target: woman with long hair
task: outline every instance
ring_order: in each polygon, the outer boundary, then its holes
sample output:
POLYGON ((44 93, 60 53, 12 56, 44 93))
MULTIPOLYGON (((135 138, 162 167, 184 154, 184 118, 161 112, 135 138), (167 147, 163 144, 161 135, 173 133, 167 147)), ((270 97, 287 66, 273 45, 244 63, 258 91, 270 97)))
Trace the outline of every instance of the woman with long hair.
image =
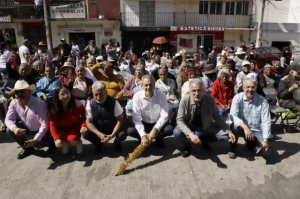
POLYGON ((82 103, 74 98, 71 93, 71 92, 68 88, 63 86, 57 90, 54 97, 53 104, 52 108, 50 112, 50 131, 53 138, 55 142, 56 147, 62 149, 62 153, 64 154, 68 153, 69 144, 76 145, 76 154, 81 154, 83 150, 82 146, 82 142, 80 138, 82 133, 87 130, 85 123, 85 109, 82 103))

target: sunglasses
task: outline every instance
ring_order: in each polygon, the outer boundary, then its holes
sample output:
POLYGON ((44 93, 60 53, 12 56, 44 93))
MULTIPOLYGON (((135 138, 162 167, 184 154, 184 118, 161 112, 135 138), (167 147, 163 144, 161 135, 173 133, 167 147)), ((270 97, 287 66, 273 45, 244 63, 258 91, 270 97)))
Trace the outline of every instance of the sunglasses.
POLYGON ((24 94, 25 93, 25 89, 21 89, 23 90, 15 90, 15 94, 24 94))

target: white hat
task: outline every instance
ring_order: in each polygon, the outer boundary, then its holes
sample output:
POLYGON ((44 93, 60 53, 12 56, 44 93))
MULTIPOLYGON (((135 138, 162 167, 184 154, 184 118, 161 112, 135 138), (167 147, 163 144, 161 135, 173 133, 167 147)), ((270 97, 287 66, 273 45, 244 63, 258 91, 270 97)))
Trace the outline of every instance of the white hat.
POLYGON ((246 65, 250 65, 250 62, 246 60, 245 60, 242 62, 242 66, 246 65))
POLYGON ((237 55, 246 54, 246 52, 242 49, 244 48, 238 48, 235 54, 237 55))
POLYGON ((96 59, 96 60, 100 60, 103 61, 104 60, 103 56, 99 55, 101 56, 97 56, 96 59))
POLYGON ((36 86, 34 84, 30 85, 24 80, 19 80, 15 83, 13 91, 14 89, 14 91, 17 90, 30 90, 32 94, 36 92, 36 86))
POLYGON ((65 41, 65 38, 61 38, 60 41, 65 41))
POLYGON ((247 74, 246 78, 249 79, 256 79, 257 78, 257 74, 254 72, 250 72, 252 73, 247 74))

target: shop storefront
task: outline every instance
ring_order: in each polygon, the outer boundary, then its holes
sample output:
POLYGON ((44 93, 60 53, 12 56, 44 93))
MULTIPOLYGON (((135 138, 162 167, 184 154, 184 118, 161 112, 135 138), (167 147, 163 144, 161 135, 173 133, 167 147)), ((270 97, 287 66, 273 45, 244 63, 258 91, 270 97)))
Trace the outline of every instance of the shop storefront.
POLYGON ((215 46, 217 47, 218 51, 221 51, 224 45, 224 32, 225 28, 223 27, 213 27, 205 26, 201 27, 189 26, 171 26, 170 31, 170 44, 172 51, 173 52, 177 52, 183 49, 184 49, 188 52, 196 52, 199 47, 202 45, 207 52, 211 51, 212 47, 215 46))

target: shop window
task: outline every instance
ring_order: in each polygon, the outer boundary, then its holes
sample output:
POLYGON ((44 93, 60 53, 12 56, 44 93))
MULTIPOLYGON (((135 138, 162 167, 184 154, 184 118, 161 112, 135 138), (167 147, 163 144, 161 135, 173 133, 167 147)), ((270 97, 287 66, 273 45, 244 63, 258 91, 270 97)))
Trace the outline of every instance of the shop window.
POLYGON ((226 5, 225 14, 228 15, 234 15, 235 7, 235 1, 228 1, 227 3, 226 1, 226 5))
POLYGON ((155 24, 155 1, 140 1, 139 4, 139 14, 140 26, 154 26, 155 24))
POLYGON ((236 15, 248 15, 249 3, 248 1, 238 1, 236 4, 236 15))
POLYGON ((218 15, 222 14, 222 2, 220 1, 211 1, 210 4, 210 14, 214 14, 218 15))
POLYGON ((208 14, 208 9, 209 11, 208 7, 209 3, 208 5, 208 1, 200 1, 199 10, 199 14, 208 14))

